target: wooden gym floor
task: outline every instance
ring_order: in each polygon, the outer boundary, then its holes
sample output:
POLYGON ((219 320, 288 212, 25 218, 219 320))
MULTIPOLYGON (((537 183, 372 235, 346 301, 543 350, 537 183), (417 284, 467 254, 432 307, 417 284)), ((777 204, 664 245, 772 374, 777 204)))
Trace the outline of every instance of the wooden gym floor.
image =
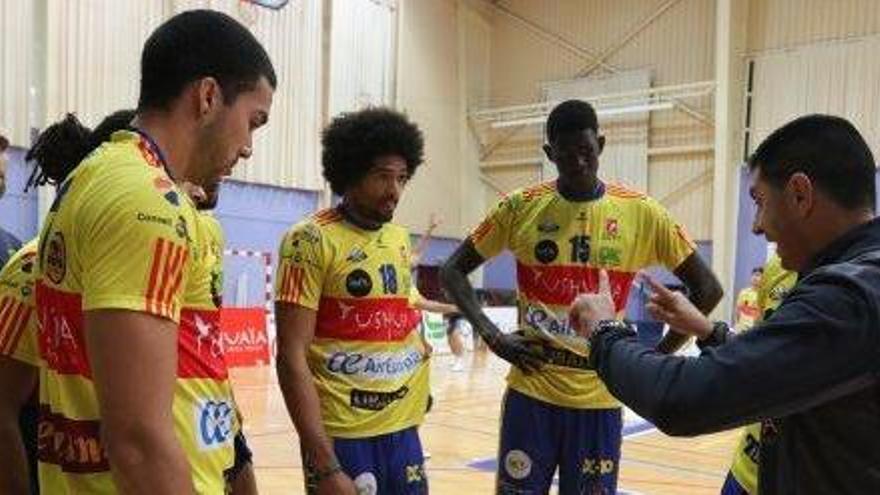
MULTIPOLYGON (((449 371, 450 356, 435 356, 432 360, 432 391, 435 399, 434 407, 420 430, 425 449, 432 455, 426 464, 432 495, 493 494, 494 473, 492 469, 498 436, 499 410, 507 364, 490 353, 468 353, 465 372, 449 371)), ((727 471, 737 432, 728 432, 696 438, 679 439, 668 437, 636 419, 627 417, 626 431, 631 432, 624 441, 619 488, 621 493, 638 494, 717 494, 727 471)), ((254 465, 261 495, 304 494, 300 457, 296 433, 288 417, 273 368, 232 369, 236 396, 245 417, 245 431, 254 455, 254 465)))

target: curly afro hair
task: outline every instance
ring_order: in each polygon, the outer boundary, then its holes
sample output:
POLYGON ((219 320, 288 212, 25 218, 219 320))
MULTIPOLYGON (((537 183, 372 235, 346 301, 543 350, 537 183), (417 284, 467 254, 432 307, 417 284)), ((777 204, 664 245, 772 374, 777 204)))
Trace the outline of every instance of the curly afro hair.
POLYGON ((333 119, 323 132, 322 139, 323 150, 322 155, 323 176, 329 183, 333 192, 338 195, 343 195, 347 189, 361 180, 374 165, 375 158, 391 155, 397 155, 403 158, 407 165, 408 174, 412 176, 423 161, 423 153, 424 143, 421 131, 401 113, 387 108, 377 107, 342 114, 333 119))

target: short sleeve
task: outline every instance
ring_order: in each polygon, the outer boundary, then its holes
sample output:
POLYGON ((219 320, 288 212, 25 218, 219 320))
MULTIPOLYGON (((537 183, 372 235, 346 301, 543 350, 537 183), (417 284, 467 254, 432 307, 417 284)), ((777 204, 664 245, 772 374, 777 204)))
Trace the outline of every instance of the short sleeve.
POLYGON ((133 180, 116 180, 106 185, 115 188, 114 194, 94 194, 82 203, 76 215, 83 220, 77 227, 77 248, 82 265, 83 310, 125 309, 143 312, 178 321, 189 264, 191 239, 190 232, 196 230, 194 209, 171 184, 165 184, 169 191, 158 195, 153 185, 133 180))
POLYGON ((36 242, 27 244, 14 254, 0 272, 0 354, 36 367, 40 366, 40 359, 37 346, 37 321, 35 309, 35 294, 34 289, 36 273, 34 265, 36 254, 36 242))
POLYGON ((655 260, 670 270, 678 268, 689 256, 695 252, 695 244, 690 238, 683 226, 672 218, 668 211, 653 199, 646 199, 650 216, 650 221, 653 225, 654 238, 653 243, 655 260))
POLYGON ((484 219, 470 234, 469 238, 482 258, 488 260, 499 254, 508 247, 514 216, 516 200, 514 196, 509 196, 502 199, 492 208, 484 219))
POLYGON ((299 305, 316 311, 319 305, 325 271, 324 240, 318 227, 311 223, 304 223, 294 227, 284 236, 279 249, 279 263, 275 279, 275 301, 299 305))

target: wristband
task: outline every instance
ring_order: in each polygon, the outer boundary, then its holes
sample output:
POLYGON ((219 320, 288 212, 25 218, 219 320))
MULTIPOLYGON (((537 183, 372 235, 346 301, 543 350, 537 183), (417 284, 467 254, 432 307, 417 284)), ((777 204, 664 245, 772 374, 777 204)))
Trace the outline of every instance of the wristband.
POLYGON ((727 324, 722 321, 717 321, 713 324, 711 333, 704 339, 697 339, 697 346, 701 351, 706 348, 718 346, 726 342, 729 331, 727 324))
POLYGON ((342 471, 342 468, 338 460, 334 458, 326 468, 320 470, 316 469, 313 471, 312 476, 313 481, 317 484, 326 479, 342 471))

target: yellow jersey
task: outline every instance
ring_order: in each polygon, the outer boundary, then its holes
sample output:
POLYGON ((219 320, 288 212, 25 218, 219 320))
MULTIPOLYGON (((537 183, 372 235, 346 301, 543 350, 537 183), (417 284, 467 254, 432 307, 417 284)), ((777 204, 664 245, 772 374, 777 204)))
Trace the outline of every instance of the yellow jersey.
POLYGON ((374 231, 361 229, 344 220, 336 209, 327 209, 319 212, 290 229, 282 241, 276 283, 276 301, 302 306, 317 312, 315 335, 307 359, 320 399, 323 425, 330 436, 342 438, 365 438, 399 431, 421 423, 427 406, 429 370, 418 330, 421 315, 412 306, 414 295, 410 266, 410 238, 405 228, 389 223, 374 231))
MULTIPOLYGON (((757 494, 758 462, 759 458, 761 423, 755 423, 745 427, 736 446, 731 471, 734 477, 747 492, 753 495, 757 494)), ((785 296, 797 282, 797 273, 785 270, 781 265, 779 257, 774 255, 765 266, 761 284, 756 294, 756 301, 761 313, 761 320, 768 318, 781 303, 785 296)))
MULTIPOLYGON (((603 185, 596 200, 582 202, 568 201, 558 192, 554 181, 514 192, 501 200, 469 236, 477 251, 486 260, 508 248, 516 259, 519 319, 522 325, 540 323, 551 332, 570 335, 574 333, 569 323, 569 306, 577 294, 597 291, 599 269, 605 269, 609 275, 613 297, 618 313, 624 309, 633 279, 639 270, 656 264, 675 269, 694 252, 694 245, 683 229, 660 204, 643 194, 613 184, 603 185), (548 314, 541 306, 548 308, 554 314, 548 314)), ((551 361, 539 371, 528 375, 512 366, 506 381, 512 389, 539 400, 560 406, 585 409, 615 408, 620 406, 584 358, 550 344, 545 344, 544 351, 551 361)))
POLYGON ((741 290, 737 297, 736 306, 736 320, 735 327, 737 331, 743 331, 753 326, 760 316, 760 308, 758 305, 758 295, 756 290, 750 286, 741 290))
POLYGON ((210 293, 206 291, 208 260, 194 205, 173 183, 156 148, 144 136, 121 130, 84 160, 60 187, 39 237, 37 296, 40 353, 45 361, 40 378, 40 420, 38 438, 40 488, 49 493, 118 493, 112 478, 106 453, 100 438, 100 416, 84 337, 83 312, 102 309, 122 309, 152 314, 178 323, 178 375, 173 404, 174 430, 189 460, 194 485, 198 493, 222 493, 225 487, 222 471, 231 465, 233 457, 232 435, 234 416, 224 358, 214 343, 220 340, 210 293))
POLYGON ((0 272, 0 354, 38 368, 41 364, 37 343, 37 324, 35 294, 35 286, 36 271, 34 266, 37 253, 37 240, 34 239, 15 252, 0 272))

